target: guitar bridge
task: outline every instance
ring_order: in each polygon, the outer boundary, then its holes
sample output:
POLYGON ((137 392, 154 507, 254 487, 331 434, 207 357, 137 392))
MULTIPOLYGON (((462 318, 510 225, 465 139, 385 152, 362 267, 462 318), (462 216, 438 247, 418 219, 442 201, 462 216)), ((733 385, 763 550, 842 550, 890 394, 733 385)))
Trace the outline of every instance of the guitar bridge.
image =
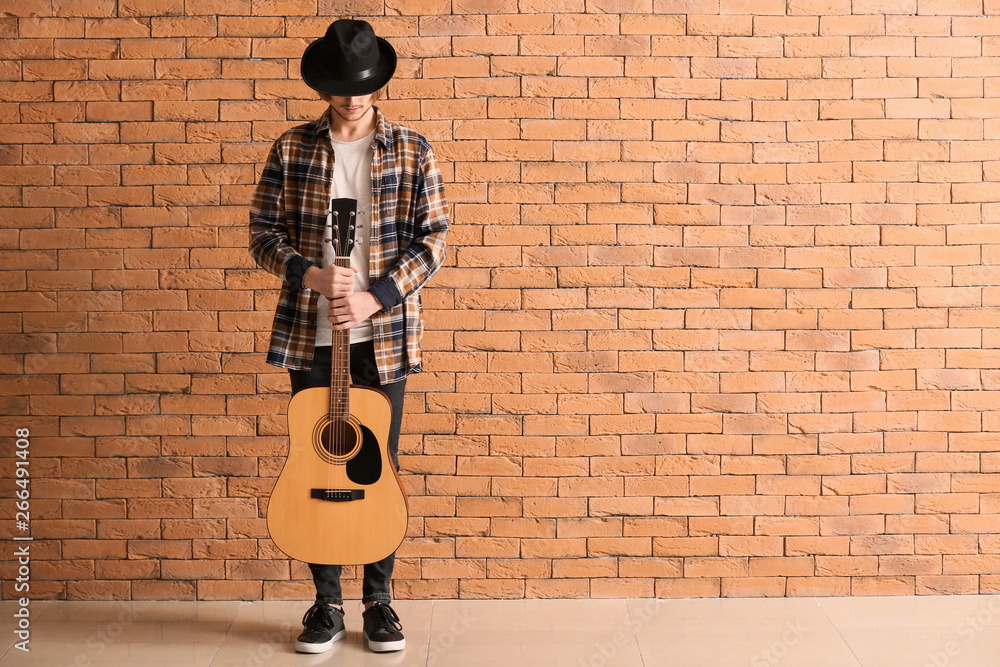
POLYGON ((364 489, 321 489, 315 488, 311 490, 310 498, 333 502, 345 502, 362 499, 364 498, 364 489))

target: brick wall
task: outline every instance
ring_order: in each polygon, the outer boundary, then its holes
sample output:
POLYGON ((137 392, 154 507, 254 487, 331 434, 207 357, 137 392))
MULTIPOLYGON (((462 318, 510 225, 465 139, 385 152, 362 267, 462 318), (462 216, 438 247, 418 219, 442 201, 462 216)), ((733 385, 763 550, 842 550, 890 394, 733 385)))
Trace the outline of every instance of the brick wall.
POLYGON ((4 434, 3 536, 13 533, 13 430, 31 430, 32 595, 42 598, 306 599, 312 594, 305 566, 282 558, 267 538, 263 512, 286 447, 287 375, 262 363, 278 281, 252 265, 247 250, 247 206, 270 141, 286 128, 317 116, 322 106, 298 79, 298 55, 335 15, 365 16, 402 56, 382 109, 426 134, 441 157, 454 212, 448 263, 424 292, 426 372, 411 379, 401 457, 413 516, 397 567, 397 597, 778 596, 1000 592, 1000 269, 1000 0, 117 0, 0 0, 0 281, 0 387, 4 434))

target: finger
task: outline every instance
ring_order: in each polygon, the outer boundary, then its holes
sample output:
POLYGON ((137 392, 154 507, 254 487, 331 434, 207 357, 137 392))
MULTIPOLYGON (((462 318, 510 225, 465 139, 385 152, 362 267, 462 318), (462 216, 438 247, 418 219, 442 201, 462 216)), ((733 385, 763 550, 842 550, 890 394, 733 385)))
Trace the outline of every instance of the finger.
POLYGON ((342 291, 353 291, 354 285, 354 281, 353 277, 349 276, 342 275, 338 275, 336 279, 334 284, 342 291))
POLYGON ((333 321, 336 321, 341 323, 353 321, 355 318, 354 313, 349 304, 342 301, 336 305, 331 304, 328 317, 333 321))
POLYGON ((324 272, 323 279, 324 296, 331 297, 335 290, 336 286, 336 275, 332 268, 334 267, 325 267, 321 270, 324 272))
POLYGON ((332 329, 336 330, 340 330, 349 329, 353 327, 355 323, 351 320, 347 319, 339 320, 335 322, 331 320, 331 325, 332 329))

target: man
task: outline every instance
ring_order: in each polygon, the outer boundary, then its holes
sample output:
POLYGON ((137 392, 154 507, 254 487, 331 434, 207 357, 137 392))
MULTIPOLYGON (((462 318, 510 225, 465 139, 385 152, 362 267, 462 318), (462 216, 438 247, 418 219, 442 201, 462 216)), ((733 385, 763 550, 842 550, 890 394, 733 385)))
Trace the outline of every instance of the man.
MULTIPOLYGON (((301 77, 329 106, 320 119, 289 130, 274 143, 256 190, 250 213, 250 252, 260 266, 283 279, 266 362, 289 370, 293 394, 305 388, 331 385, 331 330, 350 330, 352 383, 375 387, 386 393, 393 407, 387 447, 396 466, 406 375, 420 370, 421 320, 419 290, 444 262, 448 215, 442 179, 429 143, 415 131, 387 120, 374 104, 397 67, 395 50, 364 21, 338 20, 305 50, 301 64, 301 77), (334 248, 323 239, 330 237, 332 199, 356 199, 358 239, 348 268, 333 264, 334 248)), ((298 652, 321 653, 345 636, 339 565, 310 565, 317 593, 315 603, 303 617, 304 628, 295 645, 298 652)), ((371 651, 395 651, 406 646, 399 620, 389 603, 394 555, 363 567, 364 641, 371 651)))

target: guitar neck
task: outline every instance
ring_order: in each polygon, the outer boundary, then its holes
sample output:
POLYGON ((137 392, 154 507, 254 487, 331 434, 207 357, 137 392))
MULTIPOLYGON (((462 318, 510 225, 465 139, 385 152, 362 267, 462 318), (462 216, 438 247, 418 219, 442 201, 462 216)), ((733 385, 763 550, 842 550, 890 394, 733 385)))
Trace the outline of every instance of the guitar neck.
MULTIPOLYGON (((350 414, 350 386, 351 382, 350 367, 350 329, 332 331, 331 368, 330 415, 331 420, 346 420, 350 414)), ((338 256, 335 261, 336 266, 350 268, 350 257, 338 256)))

